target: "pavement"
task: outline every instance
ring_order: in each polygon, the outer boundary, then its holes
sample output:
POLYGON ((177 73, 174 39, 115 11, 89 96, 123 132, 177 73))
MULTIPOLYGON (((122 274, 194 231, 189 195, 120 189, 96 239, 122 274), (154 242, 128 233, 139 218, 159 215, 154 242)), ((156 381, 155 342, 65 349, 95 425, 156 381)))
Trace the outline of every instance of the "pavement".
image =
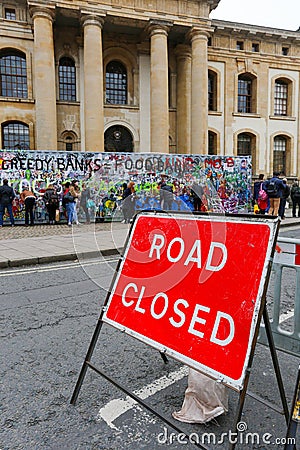
MULTIPOLYGON (((81 224, 81 225, 69 227, 65 224, 49 225, 36 225, 32 227, 25 227, 23 224, 12 227, 6 223, 0 230, 0 268, 41 264, 53 262, 72 260, 80 260, 116 254, 121 252, 125 242, 130 225, 124 224, 117 222, 107 222, 105 223, 81 224)), ((300 225, 300 218, 291 218, 291 210, 287 210, 285 219, 281 221, 280 227, 283 228, 300 225)))

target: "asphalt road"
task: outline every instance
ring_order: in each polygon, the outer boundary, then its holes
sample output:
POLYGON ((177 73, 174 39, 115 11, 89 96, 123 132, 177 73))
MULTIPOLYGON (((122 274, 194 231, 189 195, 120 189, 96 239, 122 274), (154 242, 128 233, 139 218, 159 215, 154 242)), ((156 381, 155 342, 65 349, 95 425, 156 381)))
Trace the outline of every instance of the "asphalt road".
MULTIPOLYGON (((173 449, 196 448, 177 433, 151 414, 128 401, 122 392, 93 371, 89 369, 76 406, 70 405, 70 399, 112 277, 116 263, 115 259, 108 260, 62 263, 0 271, 1 313, 1 413, 0 450, 45 450, 156 449, 169 448, 173 449)), ((180 363, 170 359, 166 366, 157 351, 109 326, 104 324, 93 358, 93 363, 130 390, 138 393, 155 409, 172 421, 171 412, 180 409, 187 383, 186 371, 180 363)), ((286 428, 283 417, 252 398, 247 396, 242 421, 248 433, 258 433, 260 441, 254 445, 247 443, 238 444, 236 448, 253 449, 284 448, 275 440, 285 438, 286 428)), ((265 347, 257 344, 252 374, 250 378, 250 390, 271 402, 281 406, 269 350, 265 347)), ((227 448, 228 435, 221 440, 222 433, 227 433, 232 426, 238 395, 231 390, 229 413, 206 425, 191 425, 173 421, 194 440, 201 439, 204 433, 214 433, 219 443, 209 446, 216 449, 227 448)), ((298 358, 279 352, 279 358, 288 400, 291 400, 299 362, 298 358)), ((291 294, 286 291, 285 306, 287 310, 293 307, 291 294)), ((283 236, 299 238, 299 229, 286 231, 283 236)))

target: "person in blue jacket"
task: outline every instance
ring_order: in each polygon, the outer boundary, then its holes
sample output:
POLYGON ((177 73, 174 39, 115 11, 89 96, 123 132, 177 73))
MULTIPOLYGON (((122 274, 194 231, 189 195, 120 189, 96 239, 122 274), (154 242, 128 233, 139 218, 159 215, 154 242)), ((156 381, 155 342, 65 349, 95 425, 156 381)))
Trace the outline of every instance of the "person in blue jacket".
POLYGON ((270 201, 270 205, 269 214, 275 216, 279 215, 278 214, 280 204, 280 200, 282 196, 283 192, 285 188, 283 181, 279 178, 280 173, 278 172, 274 172, 273 177, 265 182, 265 189, 268 195, 270 201))

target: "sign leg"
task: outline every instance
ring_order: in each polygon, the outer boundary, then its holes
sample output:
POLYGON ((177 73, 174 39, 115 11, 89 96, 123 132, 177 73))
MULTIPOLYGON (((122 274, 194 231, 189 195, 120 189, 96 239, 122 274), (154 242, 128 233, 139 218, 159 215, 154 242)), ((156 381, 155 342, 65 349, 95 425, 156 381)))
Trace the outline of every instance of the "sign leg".
POLYGON ((272 333, 269 317, 267 310, 265 305, 263 312, 264 323, 270 350, 274 369, 280 394, 281 400, 286 421, 288 424, 289 418, 289 412, 283 383, 279 364, 276 350, 272 333))
POLYGON ((298 423, 300 422, 300 367, 299 365, 297 379, 295 389, 291 410, 289 422, 287 432, 286 438, 286 442, 284 450, 296 450, 296 436, 298 423))
POLYGON ((71 404, 75 405, 82 385, 87 371, 88 365, 90 361, 94 351, 103 323, 102 318, 102 313, 100 318, 99 318, 90 344, 83 364, 80 373, 73 393, 70 402, 71 404))

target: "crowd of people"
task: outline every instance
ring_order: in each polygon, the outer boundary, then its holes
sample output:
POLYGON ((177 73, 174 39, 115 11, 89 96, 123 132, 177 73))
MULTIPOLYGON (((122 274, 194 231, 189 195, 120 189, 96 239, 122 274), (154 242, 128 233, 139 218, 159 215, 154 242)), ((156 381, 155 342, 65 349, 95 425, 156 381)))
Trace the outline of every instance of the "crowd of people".
MULTIPOLYGON (((77 179, 63 183, 63 192, 59 194, 55 185, 51 184, 39 195, 46 209, 49 224, 53 225, 59 222, 61 217, 65 218, 69 226, 80 224, 78 217, 79 206, 82 210, 87 224, 91 223, 91 212, 90 207, 92 202, 90 189, 84 181, 80 187, 77 179)), ((285 177, 281 178, 279 173, 274 173, 272 178, 266 179, 263 174, 259 175, 258 180, 254 183, 252 199, 254 213, 275 215, 285 219, 285 211, 287 202, 292 205, 292 217, 300 216, 300 187, 297 179, 289 186, 285 177)), ((121 203, 120 209, 123 216, 123 223, 130 223, 136 211, 140 208, 139 201, 134 180, 121 185, 120 199, 121 203)), ((173 185, 163 178, 157 185, 157 202, 155 206, 164 211, 171 211, 178 200, 175 194, 173 185)), ((16 195, 8 180, 4 179, 3 184, 0 188, 0 227, 3 226, 3 217, 6 211, 13 227, 15 223, 12 206, 16 195)), ((37 197, 27 184, 23 186, 19 201, 23 206, 25 217, 25 226, 34 226, 34 213, 37 197)), ((190 203, 189 207, 194 211, 208 211, 204 186, 194 184, 190 189, 189 199, 190 203)), ((225 182, 221 182, 217 192, 221 202, 226 192, 226 186, 225 182)))
POLYGON ((300 187, 297 179, 294 180, 291 186, 289 186, 285 177, 281 178, 279 173, 276 171, 270 179, 265 179, 264 175, 260 173, 258 180, 254 183, 253 194, 253 204, 255 213, 263 214, 267 214, 280 217, 281 219, 285 219, 285 213, 287 202, 292 203, 292 217, 300 217, 300 187))
MULTIPOLYGON (((74 224, 79 225, 78 214, 79 203, 85 214, 85 223, 90 223, 90 215, 88 207, 88 201, 90 197, 90 191, 84 182, 80 190, 78 179, 71 182, 66 182, 63 186, 62 202, 63 212, 69 226, 74 224)), ((53 225, 59 222, 61 217, 60 204, 61 196, 57 191, 56 185, 51 184, 38 196, 41 196, 48 214, 48 224, 53 225)), ((15 219, 13 213, 13 202, 16 197, 14 190, 9 184, 8 180, 4 178, 3 184, 0 188, 0 227, 3 227, 3 218, 6 211, 9 217, 11 226, 15 226, 15 219)), ((25 226, 35 226, 35 209, 37 197, 26 183, 21 190, 19 202, 23 205, 25 220, 25 226)))

